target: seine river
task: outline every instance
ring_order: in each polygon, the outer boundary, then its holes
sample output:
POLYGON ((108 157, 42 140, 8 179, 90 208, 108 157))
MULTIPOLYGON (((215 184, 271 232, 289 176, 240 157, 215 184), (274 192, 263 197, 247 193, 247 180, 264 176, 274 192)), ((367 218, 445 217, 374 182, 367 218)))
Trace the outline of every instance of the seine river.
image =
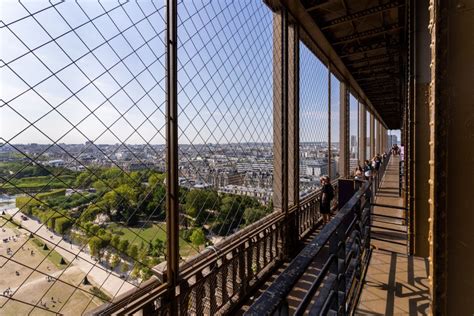
POLYGON ((2 211, 10 209, 15 208, 15 203, 16 195, 9 195, 1 194, 0 197, 0 210, 2 211))

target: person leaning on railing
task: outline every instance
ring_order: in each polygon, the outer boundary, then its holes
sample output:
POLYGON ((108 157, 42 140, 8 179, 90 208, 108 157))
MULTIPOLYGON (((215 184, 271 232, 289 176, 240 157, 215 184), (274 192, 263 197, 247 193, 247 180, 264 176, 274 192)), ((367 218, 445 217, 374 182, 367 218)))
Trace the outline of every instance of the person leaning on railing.
POLYGON ((363 170, 364 171, 364 175, 366 179, 367 180, 371 180, 372 174, 372 168, 371 164, 369 160, 366 160, 365 163, 363 170))
POLYGON ((322 214, 323 218, 323 224, 327 224, 328 223, 330 219, 331 201, 334 197, 334 189, 331 184, 330 177, 326 175, 320 177, 320 181, 322 186, 320 198, 320 213, 322 214))

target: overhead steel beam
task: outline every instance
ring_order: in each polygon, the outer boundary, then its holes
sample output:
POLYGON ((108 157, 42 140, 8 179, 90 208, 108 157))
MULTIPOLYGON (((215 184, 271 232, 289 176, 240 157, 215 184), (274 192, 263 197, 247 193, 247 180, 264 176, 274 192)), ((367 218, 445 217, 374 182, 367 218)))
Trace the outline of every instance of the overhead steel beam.
POLYGON ((384 42, 377 42, 369 45, 363 46, 350 47, 349 49, 347 49, 342 50, 339 54, 340 58, 346 58, 363 53, 367 53, 375 51, 382 49, 386 49, 388 53, 392 50, 394 51, 399 50, 400 46, 398 43, 391 45, 387 46, 384 42))
MULTIPOLYGON (((387 98, 399 98, 399 94, 394 93, 391 91, 387 89, 383 90, 384 89, 380 89, 384 95, 387 95, 387 98)), ((373 98, 377 98, 381 95, 372 91, 374 90, 368 90, 367 93, 372 101, 376 100, 373 98)))
POLYGON ((275 9, 282 5, 288 9, 291 16, 296 20, 297 20, 301 30, 300 34, 302 42, 319 58, 322 63, 327 64, 331 63, 332 74, 340 81, 347 82, 353 92, 353 94, 366 104, 368 108, 376 113, 377 119, 383 121, 382 117, 373 106, 357 82, 353 77, 351 73, 339 56, 338 52, 334 48, 315 22, 313 17, 307 12, 301 1, 285 0, 265 0, 265 2, 270 8, 275 9))
MULTIPOLYGON (((388 88, 388 90, 392 91, 396 90, 394 88, 394 82, 389 80, 385 81, 380 80, 378 81, 370 82, 366 82, 362 83, 362 87, 364 88, 364 91, 368 91, 378 89, 388 88)), ((397 93, 399 91, 397 85, 396 89, 397 93)))
POLYGON ((315 5, 313 5, 306 9, 307 13, 308 12, 314 11, 334 1, 330 0, 327 0, 325 1, 319 1, 321 2, 315 5))
POLYGON ((355 77, 353 78, 357 81, 377 80, 386 79, 396 79, 398 78, 393 76, 387 75, 383 75, 381 76, 360 77, 355 77))
POLYGON ((335 41, 331 44, 335 45, 339 45, 354 41, 365 38, 384 34, 396 31, 402 28, 401 24, 396 23, 388 25, 379 27, 368 30, 367 31, 359 32, 346 36, 340 38, 336 38, 335 41))
POLYGON ((376 6, 363 10, 347 15, 331 20, 321 25, 322 30, 337 26, 344 23, 348 23, 353 21, 359 19, 374 15, 378 13, 393 9, 394 8, 400 7, 404 5, 404 2, 400 0, 396 0, 380 5, 376 6))
POLYGON ((391 74, 397 73, 395 70, 399 71, 399 68, 397 64, 390 63, 386 63, 384 64, 380 63, 380 64, 374 66, 370 65, 369 66, 361 67, 358 68, 354 67, 353 74, 366 73, 368 72, 373 73, 377 73, 381 72, 386 71, 391 74))
POLYGON ((381 63, 372 63, 379 61, 387 59, 395 58, 400 56, 399 52, 398 52, 396 53, 381 54, 369 57, 366 57, 351 61, 350 63, 346 63, 346 66, 351 67, 355 67, 355 65, 363 64, 370 65, 376 65, 381 63))

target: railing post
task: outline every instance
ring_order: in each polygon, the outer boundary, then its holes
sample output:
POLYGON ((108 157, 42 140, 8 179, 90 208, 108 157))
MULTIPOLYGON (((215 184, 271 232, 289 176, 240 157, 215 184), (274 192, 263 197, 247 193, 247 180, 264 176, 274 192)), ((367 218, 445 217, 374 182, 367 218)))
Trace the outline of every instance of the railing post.
MULTIPOLYGON (((345 242, 346 238, 345 232, 347 225, 343 224, 349 220, 345 218, 337 230, 338 242, 337 262, 338 260, 338 290, 337 288, 338 294, 338 298, 339 312, 342 308, 342 313, 339 314, 345 315, 346 290, 346 277, 345 279, 346 267, 345 263, 346 255, 346 246, 345 242)), ((348 215, 347 218, 351 218, 348 215)))
POLYGON ((166 141, 167 145, 166 160, 166 186, 167 190, 166 199, 167 251, 167 282, 169 290, 170 310, 170 314, 174 315, 178 313, 175 291, 177 285, 179 269, 179 208, 178 195, 179 191, 178 182, 178 124, 177 75, 177 0, 167 0, 167 52, 166 56, 167 60, 166 77, 167 100, 166 105, 166 141))

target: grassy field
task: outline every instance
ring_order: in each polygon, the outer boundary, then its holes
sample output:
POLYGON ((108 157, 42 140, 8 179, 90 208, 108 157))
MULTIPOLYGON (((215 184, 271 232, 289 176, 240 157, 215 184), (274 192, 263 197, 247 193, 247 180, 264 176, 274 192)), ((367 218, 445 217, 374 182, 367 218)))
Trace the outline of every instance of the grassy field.
POLYGON ((69 186, 75 179, 75 177, 70 175, 61 175, 56 177, 49 175, 51 176, 45 176, 27 177, 19 179, 12 179, 10 183, 2 183, 2 189, 12 189, 16 187, 21 188, 27 188, 31 189, 36 188, 41 189, 46 186, 51 189, 58 188, 65 188, 69 186))
MULTIPOLYGON (((127 239, 131 244, 135 244, 139 246, 143 240, 148 241, 152 241, 158 239, 166 241, 166 224, 154 224, 148 227, 142 228, 137 228, 125 227, 117 225, 110 226, 108 227, 112 229, 113 233, 118 233, 121 239, 127 239)), ((190 243, 180 238, 179 242, 180 252, 181 256, 186 257, 195 254, 196 250, 190 244, 190 243)))
POLYGON ((34 246, 45 256, 47 255, 49 260, 57 267, 60 269, 62 269, 66 267, 68 263, 59 253, 54 250, 51 251, 51 247, 49 246, 48 245, 49 250, 44 250, 43 247, 44 243, 40 240, 36 238, 32 238, 31 241, 34 246), (61 264, 61 259, 63 259, 65 263, 61 264))

